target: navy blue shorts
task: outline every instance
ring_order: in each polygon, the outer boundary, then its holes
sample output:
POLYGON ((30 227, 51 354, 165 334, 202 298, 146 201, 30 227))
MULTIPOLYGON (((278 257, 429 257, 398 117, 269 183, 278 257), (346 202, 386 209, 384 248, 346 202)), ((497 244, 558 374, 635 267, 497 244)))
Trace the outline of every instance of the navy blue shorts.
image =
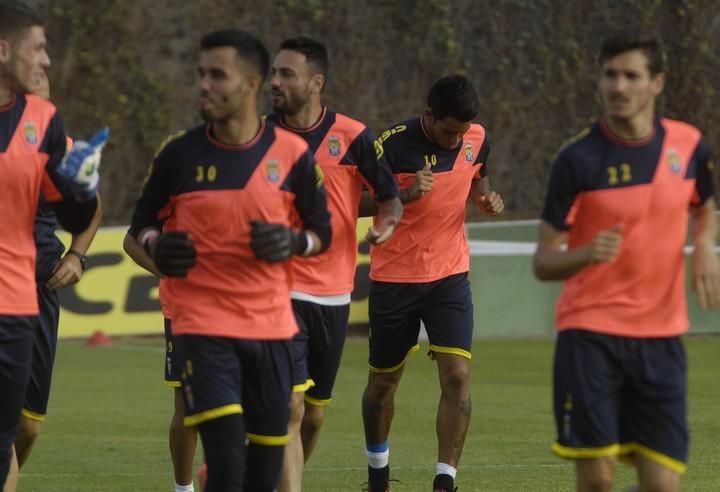
POLYGON ((688 431, 686 401, 686 359, 681 337, 655 338, 633 338, 607 335, 580 329, 562 330, 558 335, 554 360, 554 409, 558 435, 552 451, 564 458, 591 458, 609 456, 628 458, 635 452, 680 473, 685 471, 688 452, 688 431))
POLYGON ((164 379, 166 385, 172 387, 181 387, 181 369, 179 365, 178 357, 175 348, 174 338, 172 332, 172 324, 170 319, 164 317, 165 351, 164 379))
POLYGON ((319 406, 327 405, 330 401, 345 342, 349 312, 349 304, 338 306, 326 306, 307 301, 292 299, 292 305, 299 331, 290 343, 293 356, 293 391, 300 392, 305 391, 306 402, 319 406))
POLYGON ((60 311, 60 305, 57 291, 52 291, 39 281, 37 286, 39 309, 39 321, 36 332, 33 347, 31 376, 28 384, 23 411, 23 415, 34 420, 43 421, 47 412, 47 408, 51 387, 52 374, 56 352, 60 311))
POLYGON ((38 321, 37 316, 13 316, 1 315, 0 320, 0 393, 1 397, 0 410, 0 484, 5 482, 12 456, 12 446, 18 432, 21 414, 31 370, 33 344, 38 321))
POLYGON ((175 347, 180 357, 182 372, 182 387, 186 408, 185 425, 191 426, 232 414, 243 414, 248 438, 251 442, 263 445, 285 445, 288 439, 287 430, 291 389, 292 363, 288 340, 266 341, 192 335, 176 335, 175 347))
POLYGON ((398 369, 403 365, 408 354, 418 348, 418 337, 422 320, 428 335, 431 356, 435 353, 448 353, 470 358, 473 333, 473 307, 468 272, 449 276, 433 282, 423 283, 407 283, 371 282, 369 297, 370 334, 369 341, 369 358, 370 370, 376 372, 390 372, 398 369))

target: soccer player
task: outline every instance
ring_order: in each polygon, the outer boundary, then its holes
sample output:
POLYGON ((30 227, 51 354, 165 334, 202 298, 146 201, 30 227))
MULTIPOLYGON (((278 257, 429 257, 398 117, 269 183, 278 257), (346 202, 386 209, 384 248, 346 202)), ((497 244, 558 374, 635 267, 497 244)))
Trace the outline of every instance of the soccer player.
POLYGON ((148 252, 160 274, 167 278, 165 293, 172 312, 172 329, 183 370, 182 385, 186 408, 185 425, 198 425, 207 465, 207 492, 247 490, 273 491, 279 480, 287 437, 292 364, 289 341, 297 331, 290 300, 290 260, 294 255, 309 256, 325 251, 331 242, 331 229, 322 177, 304 140, 257 117, 257 97, 269 68, 269 56, 261 41, 242 31, 226 30, 208 34, 202 38, 198 70, 201 113, 206 123, 188 130, 167 143, 157 155, 133 216, 130 233, 148 252))
MULTIPOLYGON (((438 460, 433 487, 435 491, 454 491, 454 481, 471 414, 469 377, 473 323, 473 310, 469 280, 469 252, 464 229, 465 208, 468 197, 487 213, 493 215, 501 213, 504 207, 501 197, 491 190, 487 174, 487 160, 490 149, 489 136, 481 125, 472 122, 479 112, 479 103, 473 84, 463 75, 442 77, 433 84, 427 97, 427 107, 422 115, 396 125, 381 134, 381 161, 387 163, 398 181, 401 199, 405 202, 404 214, 392 240, 385 245, 371 248, 369 377, 362 401, 370 492, 389 491, 389 431, 394 412, 394 396, 400 381, 408 354, 416 349, 421 320, 427 331, 430 343, 430 357, 437 362, 441 392, 436 424, 438 440, 438 460)), ((372 205, 363 200, 363 212, 372 211, 372 205)))
POLYGON ((306 37, 283 40, 272 64, 270 80, 274 113, 268 116, 268 120, 302 137, 308 144, 324 176, 333 233, 333 243, 323 255, 309 258, 294 258, 293 263, 293 288, 291 292, 293 310, 300 329, 291 344, 294 359, 293 382, 289 428, 290 441, 286 447, 280 491, 284 492, 301 491, 304 466, 316 445, 332 392, 344 345, 357 257, 356 225, 361 194, 365 184, 372 189, 379 203, 378 224, 369 231, 367 238, 371 244, 381 244, 389 239, 402 214, 402 206, 397 196, 397 186, 390 170, 377 162, 374 136, 366 126, 358 121, 322 106, 321 95, 327 82, 328 58, 325 45, 306 37))
POLYGON ((52 207, 61 226, 75 235, 87 229, 97 209, 96 189, 99 178, 97 170, 101 148, 100 142, 77 142, 67 154, 64 127, 54 106, 43 99, 30 94, 40 73, 49 67, 43 21, 31 8, 16 0, 0 0, 0 174, 0 199, 6 212, 0 222, 0 391, 3 399, 0 408, 0 480, 10 492, 16 488, 14 483, 5 483, 13 455, 13 444, 17 434, 31 370, 33 345, 38 323, 38 299, 35 277, 36 248, 33 233, 33 224, 41 193, 52 207))
POLYGON ((185 416, 185 406, 181 389, 181 369, 171 327, 172 314, 165 291, 167 281, 157 269, 152 259, 132 235, 129 233, 125 236, 123 245, 125 252, 140 266, 159 278, 159 297, 164 319, 164 330, 166 346, 164 373, 165 384, 174 389, 174 411, 171 421, 169 432, 169 446, 175 481, 175 492, 194 492, 193 475, 193 462, 197 441, 197 430, 195 426, 185 426, 183 421, 185 416))
POLYGON ((655 37, 633 32, 607 38, 600 49, 598 86, 603 106, 602 117, 561 149, 553 165, 534 261, 535 274, 540 280, 565 281, 556 309, 557 337, 554 364, 554 409, 558 439, 551 449, 560 457, 575 460, 578 491, 611 491, 618 458, 631 461, 636 467, 641 491, 678 492, 688 453, 688 430, 686 406, 686 359, 681 337, 689 328, 685 291, 685 243, 689 215, 693 218, 692 284, 702 308, 720 307, 720 269, 714 249, 717 232, 709 150, 699 130, 687 123, 655 116, 655 103, 665 84, 662 44, 655 37))
MULTIPOLYGON (((37 291, 40 315, 34 342, 31 374, 21 418, 20 429, 15 441, 15 449, 19 467, 22 467, 29 457, 31 450, 41 431, 46 414, 57 342, 60 308, 57 289, 79 282, 85 270, 87 259, 85 255, 100 224, 102 214, 100 198, 98 193, 98 205, 92 220, 88 227, 81 233, 72 235, 70 246, 63 256, 65 248, 56 235, 57 220, 51 206, 41 197, 35 219, 34 236, 37 249, 36 266, 37 291)), ((37 84, 33 90, 34 94, 49 101, 50 89, 47 74, 43 71, 38 74, 37 84)))

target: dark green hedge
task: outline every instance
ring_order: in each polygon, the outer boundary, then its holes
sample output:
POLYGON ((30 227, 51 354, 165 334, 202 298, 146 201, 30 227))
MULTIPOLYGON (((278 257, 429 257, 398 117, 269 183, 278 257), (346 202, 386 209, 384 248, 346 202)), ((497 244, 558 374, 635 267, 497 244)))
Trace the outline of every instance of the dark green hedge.
POLYGON ((49 15, 49 36, 51 44, 53 94, 72 134, 83 138, 103 123, 111 125, 114 134, 103 164, 103 185, 108 223, 126 223, 150 159, 163 136, 196 121, 194 78, 198 40, 204 31, 233 25, 260 35, 273 52, 282 38, 303 33, 327 42, 331 57, 331 76, 325 100, 332 107, 361 119, 376 131, 421 111, 429 83, 447 73, 461 71, 474 78, 482 99, 481 121, 490 130, 494 144, 490 162, 494 186, 505 196, 511 216, 535 217, 541 205, 551 158, 559 145, 596 118, 598 109, 594 86, 596 49, 607 32, 623 26, 657 30, 666 42, 669 58, 668 84, 661 106, 666 116, 684 119, 701 127, 714 147, 720 146, 718 116, 720 77, 720 9, 713 1, 609 0, 566 2, 551 0, 433 0, 356 1, 284 0, 154 0, 60 0, 43 3, 49 15))

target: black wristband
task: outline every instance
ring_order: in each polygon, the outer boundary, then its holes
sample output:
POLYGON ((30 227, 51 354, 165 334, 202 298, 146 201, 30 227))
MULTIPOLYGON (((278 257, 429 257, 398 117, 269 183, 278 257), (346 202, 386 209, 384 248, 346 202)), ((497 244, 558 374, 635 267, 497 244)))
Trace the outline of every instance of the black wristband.
POLYGON ((80 260, 81 268, 84 272, 86 270, 87 266, 87 256, 80 252, 76 250, 70 249, 66 252, 65 256, 71 255, 76 257, 80 260))

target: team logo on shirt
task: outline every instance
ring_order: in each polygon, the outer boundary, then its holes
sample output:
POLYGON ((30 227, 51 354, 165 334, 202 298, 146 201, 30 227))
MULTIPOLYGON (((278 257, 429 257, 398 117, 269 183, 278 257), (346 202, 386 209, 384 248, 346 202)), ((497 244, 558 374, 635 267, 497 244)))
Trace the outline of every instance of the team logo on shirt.
POLYGON ((31 121, 27 121, 23 128, 23 134, 26 141, 29 145, 34 145, 38 143, 38 132, 35 123, 31 121))
POLYGON ((679 174, 682 169, 682 165, 680 157, 678 153, 675 149, 669 149, 666 154, 666 159, 672 173, 675 174, 679 174))
POLYGON ((474 161, 474 152, 473 145, 472 143, 468 143, 464 146, 464 150, 466 161, 474 161))
POLYGON ((340 141, 338 137, 333 135, 328 138, 328 144, 329 152, 331 156, 335 157, 339 156, 341 152, 341 148, 340 141))
POLYGON ((267 178, 271 182, 275 183, 279 181, 280 177, 279 161, 276 159, 272 159, 267 162, 266 167, 267 178))

